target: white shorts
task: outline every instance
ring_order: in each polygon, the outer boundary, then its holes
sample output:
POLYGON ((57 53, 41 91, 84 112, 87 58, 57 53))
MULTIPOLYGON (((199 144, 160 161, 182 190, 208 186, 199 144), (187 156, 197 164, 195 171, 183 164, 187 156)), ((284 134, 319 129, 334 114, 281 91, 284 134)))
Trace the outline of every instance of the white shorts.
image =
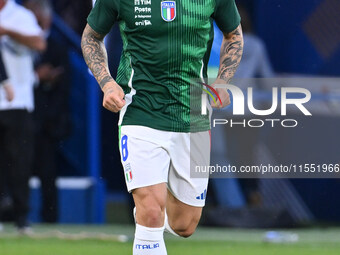
POLYGON ((121 160, 124 170, 124 174, 128 191, 130 192, 135 189, 162 183, 167 183, 168 189, 179 201, 192 206, 203 207, 205 204, 208 182, 208 176, 197 178, 191 178, 190 173, 190 167, 200 165, 205 166, 209 165, 210 159, 210 135, 209 131, 194 133, 184 133, 163 131, 141 126, 134 126, 121 126, 120 131, 119 146, 121 154, 121 160))

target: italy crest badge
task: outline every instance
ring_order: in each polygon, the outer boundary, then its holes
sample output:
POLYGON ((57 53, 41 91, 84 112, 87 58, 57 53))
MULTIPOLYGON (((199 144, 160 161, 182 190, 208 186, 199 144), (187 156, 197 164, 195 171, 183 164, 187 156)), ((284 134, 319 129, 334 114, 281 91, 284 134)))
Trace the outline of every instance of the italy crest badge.
POLYGON ((161 15, 164 21, 169 22, 173 21, 176 17, 176 2, 174 1, 162 1, 161 4, 161 15))
POLYGON ((131 182, 133 178, 132 173, 132 171, 130 163, 128 163, 128 164, 124 166, 125 178, 127 182, 131 182))

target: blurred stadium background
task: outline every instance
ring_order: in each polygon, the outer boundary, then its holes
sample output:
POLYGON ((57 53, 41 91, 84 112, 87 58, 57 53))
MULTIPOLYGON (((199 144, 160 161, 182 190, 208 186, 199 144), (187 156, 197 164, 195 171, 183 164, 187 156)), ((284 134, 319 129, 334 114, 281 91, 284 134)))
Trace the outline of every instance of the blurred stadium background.
MULTIPOLYGON (((30 181, 31 193, 31 207, 29 219, 33 224, 36 236, 18 239, 13 228, 6 223, 0 234, 0 255, 41 254, 129 254, 131 249, 130 238, 133 234, 132 203, 130 195, 126 193, 123 172, 120 162, 118 148, 117 116, 101 108, 102 95, 94 79, 89 73, 81 55, 80 36, 87 15, 91 7, 91 0, 68 1, 54 0, 54 16, 51 34, 67 47, 71 71, 71 93, 69 98, 72 120, 72 134, 58 144, 58 221, 56 225, 43 225, 41 221, 41 192, 39 179, 33 176, 30 181)), ((242 254, 340 254, 340 229, 335 228, 340 224, 340 179, 290 179, 286 180, 261 180, 257 189, 261 200, 257 206, 249 206, 245 192, 236 180, 229 180, 227 187, 218 180, 211 185, 202 225, 217 226, 221 228, 201 227, 192 239, 183 241, 169 237, 169 254, 229 254, 234 252, 242 254), (291 244, 263 244, 268 229, 299 228, 288 230, 299 235, 298 242, 291 244), (215 218, 226 218, 222 222, 215 218), (253 228, 266 228, 259 231, 253 228), (236 230, 232 227, 245 229, 236 230)), ((340 77, 340 2, 336 0, 236 0, 237 4, 247 9, 254 34, 263 41, 274 73, 286 77, 340 77)), ((261 130, 257 135, 263 141, 264 151, 269 151, 275 162, 317 163, 328 162, 340 163, 340 151, 339 134, 340 122, 339 113, 340 101, 334 102, 327 99, 327 95, 340 92, 338 80, 329 85, 317 86, 313 90, 325 97, 317 102, 316 108, 328 110, 315 112, 312 120, 302 120, 302 127, 289 132, 261 130)), ((109 55, 111 72, 115 77, 122 45, 117 25, 106 39, 109 55)), ((212 74, 218 63, 219 45, 215 42, 210 64, 212 74)), ((225 160, 227 154, 225 145, 214 154, 213 161, 225 160)), ((10 205, 5 219, 10 220, 10 205)))

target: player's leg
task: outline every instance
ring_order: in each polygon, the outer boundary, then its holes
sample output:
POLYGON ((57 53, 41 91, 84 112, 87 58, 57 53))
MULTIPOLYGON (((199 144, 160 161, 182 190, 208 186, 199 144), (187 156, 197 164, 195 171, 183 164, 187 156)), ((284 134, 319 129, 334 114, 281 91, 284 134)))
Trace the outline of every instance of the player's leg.
POLYGON ((164 221, 165 207, 167 196, 167 188, 165 182, 160 184, 154 185, 146 187, 138 188, 132 192, 136 208, 136 226, 135 237, 133 247, 133 254, 144 255, 144 254, 153 255, 162 255, 167 254, 163 236, 164 230, 164 221))
POLYGON ((155 227, 155 228, 164 226, 164 220, 165 208, 167 196, 167 187, 165 183, 160 183, 162 184, 158 184, 146 187, 138 188, 132 191, 133 196, 136 208, 136 223, 149 227, 155 227))
POLYGON ((170 157, 159 142, 162 140, 159 132, 144 127, 132 126, 123 126, 121 129, 120 148, 128 192, 132 192, 136 207, 136 227, 133 251, 133 255, 166 255, 166 250, 163 236, 164 230, 164 215, 167 192, 166 184, 168 177, 168 172, 170 161, 170 157))
POLYGON ((190 237, 195 231, 201 217, 202 211, 202 207, 197 207, 186 204, 180 201, 176 198, 169 192, 167 198, 166 210, 167 218, 166 227, 169 232, 173 231, 178 235, 182 237, 190 237))
POLYGON ((168 178, 168 191, 166 210, 167 215, 165 225, 167 231, 174 234, 184 237, 190 237, 195 231, 202 214, 202 209, 205 204, 208 182, 208 173, 201 175, 194 176, 191 172, 198 166, 208 166, 210 159, 210 136, 208 131, 189 134, 178 133, 173 135, 172 147, 168 149, 171 159, 171 165, 168 178))

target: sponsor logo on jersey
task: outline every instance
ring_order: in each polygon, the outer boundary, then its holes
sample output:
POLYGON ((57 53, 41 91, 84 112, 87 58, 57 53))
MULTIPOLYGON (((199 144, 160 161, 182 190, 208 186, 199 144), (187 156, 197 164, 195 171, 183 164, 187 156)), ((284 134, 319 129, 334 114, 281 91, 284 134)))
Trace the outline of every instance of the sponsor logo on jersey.
POLYGON ((134 7, 135 21, 135 25, 138 26, 151 26, 152 24, 150 19, 152 18, 152 14, 151 16, 152 11, 151 4, 151 0, 134 0, 134 7))
POLYGON ((169 22, 173 21, 176 17, 176 2, 174 1, 164 1, 162 2, 161 3, 161 15, 164 21, 169 22))
POLYGON ((139 7, 135 6, 134 11, 135 9, 135 13, 151 13, 151 8, 149 7, 139 7))
POLYGON ((131 182, 133 178, 132 173, 132 171, 130 163, 126 164, 124 167, 125 177, 127 182, 131 182))
POLYGON ((137 5, 151 5, 151 0, 134 0, 134 4, 137 5))
POLYGON ((148 26, 152 25, 151 21, 149 20, 144 20, 140 21, 136 21, 135 24, 137 26, 148 26))

